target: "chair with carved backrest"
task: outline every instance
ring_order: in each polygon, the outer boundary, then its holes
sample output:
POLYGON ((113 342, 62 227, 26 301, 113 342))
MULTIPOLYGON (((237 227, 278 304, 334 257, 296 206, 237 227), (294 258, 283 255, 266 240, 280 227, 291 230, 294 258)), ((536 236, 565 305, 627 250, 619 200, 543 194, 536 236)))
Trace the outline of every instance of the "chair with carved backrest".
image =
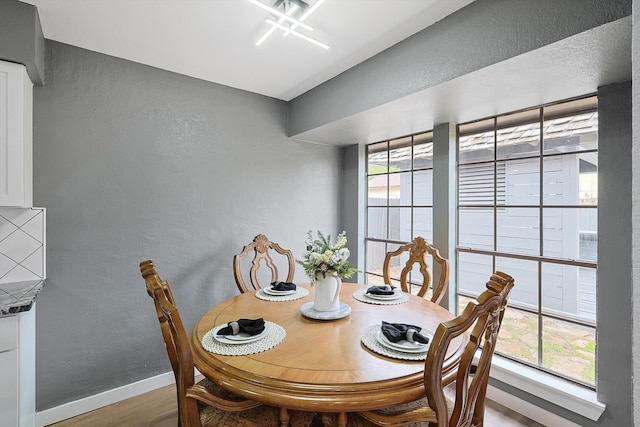
POLYGON ((359 413, 362 417, 376 425, 385 426, 403 426, 456 427, 471 426, 482 427, 484 420, 484 406, 490 368, 498 334, 509 294, 514 284, 514 279, 505 273, 495 272, 486 285, 487 289, 475 300, 470 301, 463 312, 457 317, 449 321, 441 323, 437 328, 426 357, 424 382, 426 397, 408 404, 376 411, 370 411, 359 413), (469 340, 462 353, 456 376, 455 402, 450 402, 445 396, 443 387, 442 368, 449 345, 452 340, 469 332, 469 340), (470 372, 477 359, 475 373, 470 372))
POLYGON ((195 384, 193 357, 188 337, 168 282, 160 278, 152 260, 147 260, 140 263, 140 271, 146 283, 147 292, 154 302, 166 348, 174 373, 176 383, 178 410, 178 426, 183 427, 230 427, 241 426, 248 427, 285 426, 289 424, 293 427, 312 426, 314 414, 300 411, 290 411, 265 405, 234 394, 206 379, 195 384))
POLYGON ((283 248, 279 244, 270 241, 265 235, 259 234, 233 258, 233 271, 237 286, 241 293, 248 292, 262 288, 266 284, 261 284, 258 277, 258 270, 263 262, 271 272, 269 284, 276 281, 292 282, 295 272, 295 260, 291 251, 283 248), (278 269, 270 251, 274 251, 281 255, 285 258, 288 265, 287 277, 283 279, 278 277, 278 269), (254 255, 249 272, 249 281, 251 288, 247 285, 242 272, 242 261, 249 256, 252 251, 254 255))
POLYGON ((393 258, 402 256, 408 252, 409 257, 400 273, 399 279, 403 292, 410 292, 408 280, 408 275, 412 271, 414 264, 418 264, 423 278, 423 283, 417 295, 422 297, 426 295, 432 284, 432 274, 429 270, 426 255, 431 255, 435 263, 437 263, 440 269, 439 282, 433 287, 431 301, 439 303, 443 297, 448 284, 449 276, 449 261, 441 256, 438 249, 429 244, 423 237, 417 237, 411 242, 401 246, 396 251, 391 251, 386 254, 383 266, 384 283, 392 286, 391 265, 393 258))

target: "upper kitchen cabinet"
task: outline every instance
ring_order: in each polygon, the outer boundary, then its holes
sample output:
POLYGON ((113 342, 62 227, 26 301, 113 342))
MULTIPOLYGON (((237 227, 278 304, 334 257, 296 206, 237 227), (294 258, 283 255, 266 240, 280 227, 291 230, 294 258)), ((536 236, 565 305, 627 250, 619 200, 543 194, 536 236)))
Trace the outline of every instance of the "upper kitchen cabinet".
POLYGON ((33 114, 32 101, 33 86, 24 65, 4 61, 0 61, 0 206, 25 207, 32 206, 33 185, 32 180, 32 137, 33 131, 32 118, 33 114))

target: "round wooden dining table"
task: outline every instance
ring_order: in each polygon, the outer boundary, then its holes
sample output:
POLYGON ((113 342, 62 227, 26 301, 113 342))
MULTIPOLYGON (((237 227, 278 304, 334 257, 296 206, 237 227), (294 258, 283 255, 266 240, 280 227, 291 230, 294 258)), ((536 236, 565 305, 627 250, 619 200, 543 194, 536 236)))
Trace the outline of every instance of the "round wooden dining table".
MULTIPOLYGON (((314 300, 314 286, 302 285, 310 291, 306 297, 290 301, 269 301, 257 298, 254 292, 244 293, 228 299, 212 308, 197 322, 192 331, 191 341, 195 366, 208 379, 237 394, 276 407, 309 411, 339 413, 340 426, 346 424, 346 413, 377 409, 408 402, 424 396, 424 360, 410 361, 384 356, 368 349, 361 341, 361 334, 366 327, 383 322, 416 324, 432 334, 440 323, 454 318, 453 314, 442 307, 421 297, 409 294, 406 302, 390 305, 371 304, 355 299, 353 293, 360 289, 367 289, 366 285, 343 283, 339 300, 351 308, 351 313, 340 319, 320 320, 303 316, 300 306, 314 300), (203 347, 202 340, 206 333, 215 327, 241 318, 263 318, 284 328, 286 335, 283 341, 267 351, 246 355, 223 355, 210 352, 203 347)), ((451 343, 444 366, 445 373, 455 371, 463 342, 459 340, 451 343)))

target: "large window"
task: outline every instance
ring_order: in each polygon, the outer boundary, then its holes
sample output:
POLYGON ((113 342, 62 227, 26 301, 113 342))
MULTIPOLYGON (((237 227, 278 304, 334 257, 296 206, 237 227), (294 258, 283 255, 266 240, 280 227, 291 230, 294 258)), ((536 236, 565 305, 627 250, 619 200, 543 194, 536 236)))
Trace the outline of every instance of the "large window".
MULTIPOLYGON (((367 201, 366 252, 366 279, 369 284, 383 284, 382 269, 385 254, 396 249, 401 244, 410 241, 417 236, 421 236, 430 241, 432 236, 432 187, 433 151, 432 134, 430 132, 373 144, 367 146, 367 201)), ((422 283, 420 272, 411 272, 409 279, 409 283, 422 283)), ((391 266, 391 278, 399 277, 400 261, 391 266)))
POLYGON ((458 198, 457 291, 460 306, 479 294, 492 271, 501 270, 515 277, 516 285, 512 293, 498 342, 497 353, 521 362, 586 385, 595 386, 597 228, 598 174, 597 137, 597 99, 592 97, 458 125, 458 198))
MULTIPOLYGON (((458 125, 457 180, 457 216, 449 221, 457 221, 457 247, 450 266, 456 273, 456 282, 448 285, 455 291, 459 309, 482 291, 492 271, 501 270, 515 277, 516 282, 498 341, 497 353, 516 361, 590 387, 595 387, 596 301, 598 175, 597 98, 589 97, 458 125)), ((433 179, 433 134, 429 132, 367 145, 367 163, 366 281, 370 284, 383 283, 382 267, 385 254, 419 235, 432 242, 433 232, 433 179)), ((422 282, 419 271, 413 271, 409 279, 414 285, 422 282)), ((391 277, 398 277, 404 259, 392 267, 391 277)))

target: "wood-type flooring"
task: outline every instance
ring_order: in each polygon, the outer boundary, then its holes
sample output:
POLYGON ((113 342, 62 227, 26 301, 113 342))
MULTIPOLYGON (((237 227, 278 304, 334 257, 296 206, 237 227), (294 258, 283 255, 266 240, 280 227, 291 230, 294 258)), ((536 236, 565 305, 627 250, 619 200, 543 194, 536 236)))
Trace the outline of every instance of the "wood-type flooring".
MULTIPOLYGON (((75 417, 70 419, 53 424, 48 427, 174 427, 178 426, 177 417, 177 408, 174 385, 170 385, 75 417)), ((543 425, 529 419, 520 414, 491 401, 487 401, 485 417, 485 427, 544 427, 543 425)))

